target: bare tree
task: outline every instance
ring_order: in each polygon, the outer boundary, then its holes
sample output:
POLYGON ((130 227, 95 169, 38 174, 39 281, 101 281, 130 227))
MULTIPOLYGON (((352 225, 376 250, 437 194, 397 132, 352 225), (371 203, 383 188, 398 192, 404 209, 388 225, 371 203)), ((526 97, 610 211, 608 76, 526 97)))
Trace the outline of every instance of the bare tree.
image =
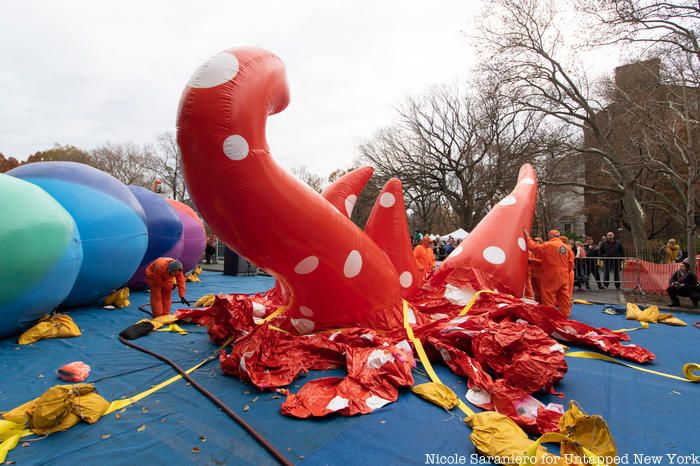
POLYGON ((155 178, 159 178, 166 191, 172 198, 181 202, 187 201, 189 197, 184 180, 181 164, 180 151, 173 133, 169 132, 161 133, 157 138, 157 155, 158 161, 154 169, 155 178))
POLYGON ((292 172, 295 176, 308 185, 317 192, 321 193, 324 187, 324 182, 323 178, 316 174, 308 170, 308 168, 304 166, 297 166, 292 168, 292 172))
POLYGON ((563 4, 548 0, 492 0, 486 5, 484 21, 480 26, 478 38, 482 55, 481 71, 491 78, 502 82, 503 95, 519 105, 584 132, 583 144, 570 148, 598 161, 598 169, 608 174, 611 182, 594 184, 567 179, 563 177, 547 180, 550 185, 575 185, 594 190, 612 193, 622 200, 626 222, 632 234, 635 248, 643 248, 646 244, 645 212, 638 198, 637 185, 644 170, 631 154, 620 152, 620 145, 614 143, 616 126, 594 84, 589 79, 582 64, 576 60, 576 49, 562 29, 566 18, 563 4))
POLYGON ((130 142, 117 144, 108 142, 94 149, 90 152, 94 162, 95 167, 100 169, 110 174, 127 185, 136 185, 146 187, 150 187, 152 182, 153 172, 158 164, 158 160, 152 148, 147 145, 140 146, 130 142))
POLYGON ((537 151, 536 136, 541 121, 534 112, 523 112, 498 95, 491 86, 483 86, 462 96, 456 87, 437 87, 421 98, 410 98, 397 110, 398 120, 395 125, 380 130, 374 137, 359 147, 361 161, 372 163, 380 180, 396 177, 402 180, 407 198, 407 207, 411 209, 421 228, 431 229, 451 218, 460 227, 472 229, 498 199, 506 193, 513 176, 521 163, 534 157, 537 151))
POLYGON ((642 186, 652 197, 651 208, 663 211, 672 219, 685 226, 689 256, 694 267, 696 233, 695 214, 698 202, 696 192, 698 177, 697 143, 699 114, 698 89, 700 85, 700 45, 697 38, 700 33, 700 4, 695 0, 578 0, 579 8, 597 19, 597 32, 592 41, 594 45, 620 43, 625 45, 628 53, 658 57, 662 62, 660 88, 645 98, 618 92, 638 118, 639 136, 638 146, 652 180, 661 180, 661 190, 655 186, 642 186), (671 192, 662 189, 671 186, 671 192))

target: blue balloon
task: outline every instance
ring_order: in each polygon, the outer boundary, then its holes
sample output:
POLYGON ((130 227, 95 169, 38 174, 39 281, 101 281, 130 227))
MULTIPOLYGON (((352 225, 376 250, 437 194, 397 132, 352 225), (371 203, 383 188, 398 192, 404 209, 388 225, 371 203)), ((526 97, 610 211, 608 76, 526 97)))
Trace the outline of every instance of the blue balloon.
POLYGON ((182 236, 183 226, 177 213, 163 197, 145 188, 137 186, 127 186, 139 202, 145 212, 148 235, 148 247, 139 267, 134 275, 129 281, 129 288, 146 288, 145 268, 154 260, 165 255, 175 246, 182 236))
POLYGON ((73 288, 61 307, 74 307, 91 304, 125 284, 137 269, 146 251, 148 243, 145 214, 138 201, 125 185, 107 173, 86 165, 70 162, 41 162, 21 166, 11 170, 8 174, 28 181, 42 188, 50 194, 71 214, 77 225, 83 248, 83 262, 73 288))

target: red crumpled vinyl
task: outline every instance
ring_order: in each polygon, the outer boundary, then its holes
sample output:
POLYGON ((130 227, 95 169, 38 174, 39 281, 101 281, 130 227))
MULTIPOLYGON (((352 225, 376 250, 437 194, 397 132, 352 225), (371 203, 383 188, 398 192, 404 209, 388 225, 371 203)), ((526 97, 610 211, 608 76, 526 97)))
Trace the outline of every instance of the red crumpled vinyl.
POLYGON ((304 336, 294 335, 273 330, 266 323, 253 329, 250 333, 236 340, 232 352, 227 355, 224 349, 220 356, 221 368, 225 373, 238 376, 243 380, 250 380, 258 389, 267 389, 288 385, 301 374, 313 370, 325 370, 340 367, 345 363, 345 345, 332 341, 327 333, 304 336))
POLYGON ((366 414, 398 399, 398 387, 409 386, 413 384, 412 368, 416 366, 411 348, 405 340, 396 345, 367 348, 348 348, 347 357, 347 367, 348 375, 344 378, 322 378, 307 383, 295 394, 289 394, 281 409, 282 414, 302 418, 323 416, 333 413, 349 416, 359 414, 366 414))
POLYGON ((207 325, 209 335, 212 341, 220 344, 233 336, 238 337, 251 330, 256 326, 253 320, 253 305, 250 297, 245 295, 217 295, 214 304, 208 308, 202 309, 185 309, 177 311, 175 315, 181 320, 194 322, 199 325, 207 325))
POLYGON ((622 333, 617 333, 605 328, 596 328, 574 320, 569 320, 554 308, 537 304, 529 304, 511 296, 493 293, 481 293, 468 315, 483 316, 498 322, 505 320, 523 320, 539 328, 552 337, 560 341, 582 344, 595 347, 611 355, 641 363, 652 361, 656 357, 653 353, 644 348, 634 345, 625 346, 621 343, 630 339, 629 335, 622 333))
POLYGON ((493 323, 487 328, 475 335, 472 341, 472 349, 474 356, 481 364, 489 367, 497 374, 502 376, 509 385, 521 388, 528 393, 533 393, 541 389, 547 390, 562 379, 567 369, 564 353, 562 346, 540 329, 534 326, 518 322, 505 322, 493 323))

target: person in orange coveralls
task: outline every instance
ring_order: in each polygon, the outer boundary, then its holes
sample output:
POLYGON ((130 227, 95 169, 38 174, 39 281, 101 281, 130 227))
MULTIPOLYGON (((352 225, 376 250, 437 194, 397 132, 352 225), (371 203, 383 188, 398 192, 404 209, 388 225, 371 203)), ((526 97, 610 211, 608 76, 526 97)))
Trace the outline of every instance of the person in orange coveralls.
MULTIPOLYGON (((540 252, 538 252, 531 250, 528 253, 528 287, 526 290, 526 297, 533 299, 538 302, 541 302, 541 285, 540 285, 542 274, 542 260, 540 256, 540 252)), ((537 237, 533 240, 539 244, 543 244, 543 240, 539 237, 537 237)))
POLYGON ((529 235, 528 230, 523 230, 527 240, 528 248, 534 252, 539 252, 542 262, 541 290, 542 296, 541 304, 559 308, 563 315, 568 318, 570 314, 572 304, 571 299, 573 290, 571 285, 570 279, 574 264, 574 255, 572 250, 559 238, 560 234, 557 230, 551 230, 548 235, 549 240, 541 244, 537 244, 529 235))
POLYGON ((173 276, 176 280, 181 303, 189 306, 191 304, 185 299, 186 291, 185 280, 182 263, 180 261, 166 257, 161 257, 152 262, 146 269, 146 275, 150 288, 150 300, 153 317, 158 317, 170 314, 171 300, 172 298, 173 276))
POLYGON ((428 235, 424 235, 421 241, 414 249, 414 257, 415 257, 419 274, 424 278, 432 271, 435 265, 435 257, 432 248, 433 241, 428 235))

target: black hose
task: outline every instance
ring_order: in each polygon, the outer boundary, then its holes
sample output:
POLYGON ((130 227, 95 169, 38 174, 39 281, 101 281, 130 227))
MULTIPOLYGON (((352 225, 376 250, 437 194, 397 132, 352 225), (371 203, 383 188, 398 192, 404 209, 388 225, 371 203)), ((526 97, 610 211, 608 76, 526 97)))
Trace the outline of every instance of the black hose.
POLYGON ((151 316, 152 316, 152 312, 149 311, 144 308, 149 307, 150 307, 150 304, 143 304, 138 307, 138 309, 141 311, 151 316))
POLYGON ((180 367, 174 362, 166 357, 135 344, 119 336, 120 343, 150 355, 164 362, 169 365, 176 371, 196 389, 211 401, 244 429, 282 465, 289 466, 293 464, 286 458, 259 433, 254 428, 235 413, 225 404, 193 379, 180 367))

